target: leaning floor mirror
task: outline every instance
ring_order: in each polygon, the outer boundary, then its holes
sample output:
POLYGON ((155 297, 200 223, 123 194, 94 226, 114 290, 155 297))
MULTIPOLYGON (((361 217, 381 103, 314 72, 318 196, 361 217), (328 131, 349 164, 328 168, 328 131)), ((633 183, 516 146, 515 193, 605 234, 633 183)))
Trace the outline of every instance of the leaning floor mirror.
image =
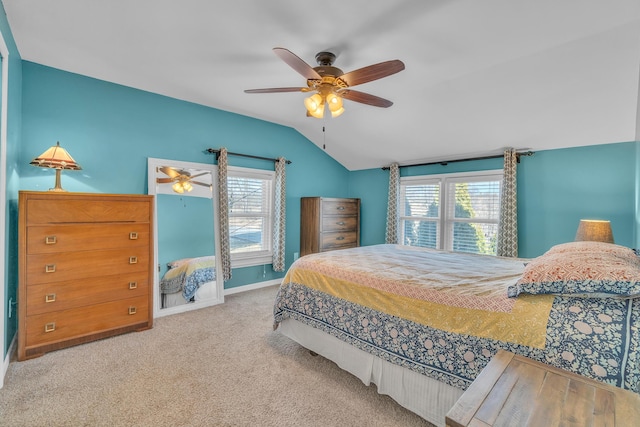
POLYGON ((215 165, 204 164, 153 158, 148 158, 148 193, 155 195, 155 257, 156 265, 154 283, 155 288, 154 303, 154 313, 156 317, 177 313, 221 303, 224 301, 222 278, 216 272, 221 270, 219 257, 215 257, 219 250, 219 227, 216 214, 217 200, 217 174, 215 165))

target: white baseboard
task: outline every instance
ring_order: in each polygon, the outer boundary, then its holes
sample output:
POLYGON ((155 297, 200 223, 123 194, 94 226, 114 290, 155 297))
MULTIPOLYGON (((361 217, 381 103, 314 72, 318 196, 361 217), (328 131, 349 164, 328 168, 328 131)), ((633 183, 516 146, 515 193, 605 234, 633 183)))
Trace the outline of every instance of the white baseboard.
POLYGON ((13 338, 8 351, 6 355, 2 365, 2 369, 0 375, 0 389, 2 389, 4 384, 4 378, 8 369, 11 359, 13 352, 14 352, 17 341, 17 333, 13 338))
POLYGON ((283 279, 276 279, 272 280, 261 282, 245 285, 234 287, 232 288, 224 289, 224 295, 226 296, 238 293, 262 288, 280 284, 283 279))

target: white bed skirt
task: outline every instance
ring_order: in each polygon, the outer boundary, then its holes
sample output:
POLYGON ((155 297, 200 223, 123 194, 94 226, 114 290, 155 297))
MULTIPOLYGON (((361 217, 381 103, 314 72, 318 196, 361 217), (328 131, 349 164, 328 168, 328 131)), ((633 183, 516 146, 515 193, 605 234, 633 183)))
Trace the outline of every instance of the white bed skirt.
POLYGON ((376 384, 379 393, 388 395, 404 407, 437 426, 445 426, 445 415, 463 393, 461 390, 405 368, 393 364, 363 351, 317 329, 292 319, 286 319, 281 322, 279 329, 282 334, 297 342, 304 347, 334 362, 341 368, 356 376, 367 386, 371 383, 376 384))
MULTIPOLYGON (((197 301, 206 299, 215 298, 216 282, 212 280, 211 282, 207 282, 201 285, 196 291, 194 300, 197 301)), ((163 302, 163 308, 168 308, 181 305, 188 303, 189 302, 184 299, 182 291, 181 291, 170 294, 162 294, 163 302)))

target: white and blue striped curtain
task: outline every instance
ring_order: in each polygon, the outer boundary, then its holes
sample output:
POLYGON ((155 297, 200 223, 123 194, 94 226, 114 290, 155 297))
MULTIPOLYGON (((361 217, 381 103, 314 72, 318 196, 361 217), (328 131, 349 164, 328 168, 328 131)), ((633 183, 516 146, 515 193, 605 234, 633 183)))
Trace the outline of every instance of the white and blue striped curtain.
POLYGON ((387 244, 398 244, 398 233, 399 219, 398 212, 400 189, 400 181, 399 166, 397 163, 393 163, 390 167, 388 202, 386 233, 386 238, 385 240, 387 244))
POLYGON ((501 198, 500 217, 497 244, 497 255, 507 257, 518 257, 518 238, 517 215, 517 154, 515 149, 510 148, 504 151, 504 172, 502 194, 501 198))
POLYGON ((280 156, 275 163, 275 194, 274 215, 273 238, 273 256, 272 267, 274 271, 279 272, 285 271, 285 250, 286 194, 286 159, 280 156))
POLYGON ((221 146, 218 156, 218 173, 219 211, 218 213, 220 229, 219 231, 220 235, 221 253, 216 256, 220 257, 222 268, 222 276, 224 281, 228 281, 232 277, 230 248, 229 227, 229 202, 228 198, 227 171, 228 162, 227 155, 227 149, 221 146))

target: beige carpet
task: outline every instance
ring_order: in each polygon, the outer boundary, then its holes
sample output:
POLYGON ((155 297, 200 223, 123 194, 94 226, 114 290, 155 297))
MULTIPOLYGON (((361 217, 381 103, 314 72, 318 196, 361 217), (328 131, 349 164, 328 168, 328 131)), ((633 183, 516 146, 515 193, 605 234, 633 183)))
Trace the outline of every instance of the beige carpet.
POLYGON ((119 336, 47 354, 39 358, 10 364, 0 396, 0 426, 341 426, 430 426, 427 422, 395 403, 391 398, 378 394, 374 386, 367 387, 356 378, 320 356, 316 357, 272 328, 272 308, 277 286, 227 296, 225 304, 157 319, 152 330, 119 336))

